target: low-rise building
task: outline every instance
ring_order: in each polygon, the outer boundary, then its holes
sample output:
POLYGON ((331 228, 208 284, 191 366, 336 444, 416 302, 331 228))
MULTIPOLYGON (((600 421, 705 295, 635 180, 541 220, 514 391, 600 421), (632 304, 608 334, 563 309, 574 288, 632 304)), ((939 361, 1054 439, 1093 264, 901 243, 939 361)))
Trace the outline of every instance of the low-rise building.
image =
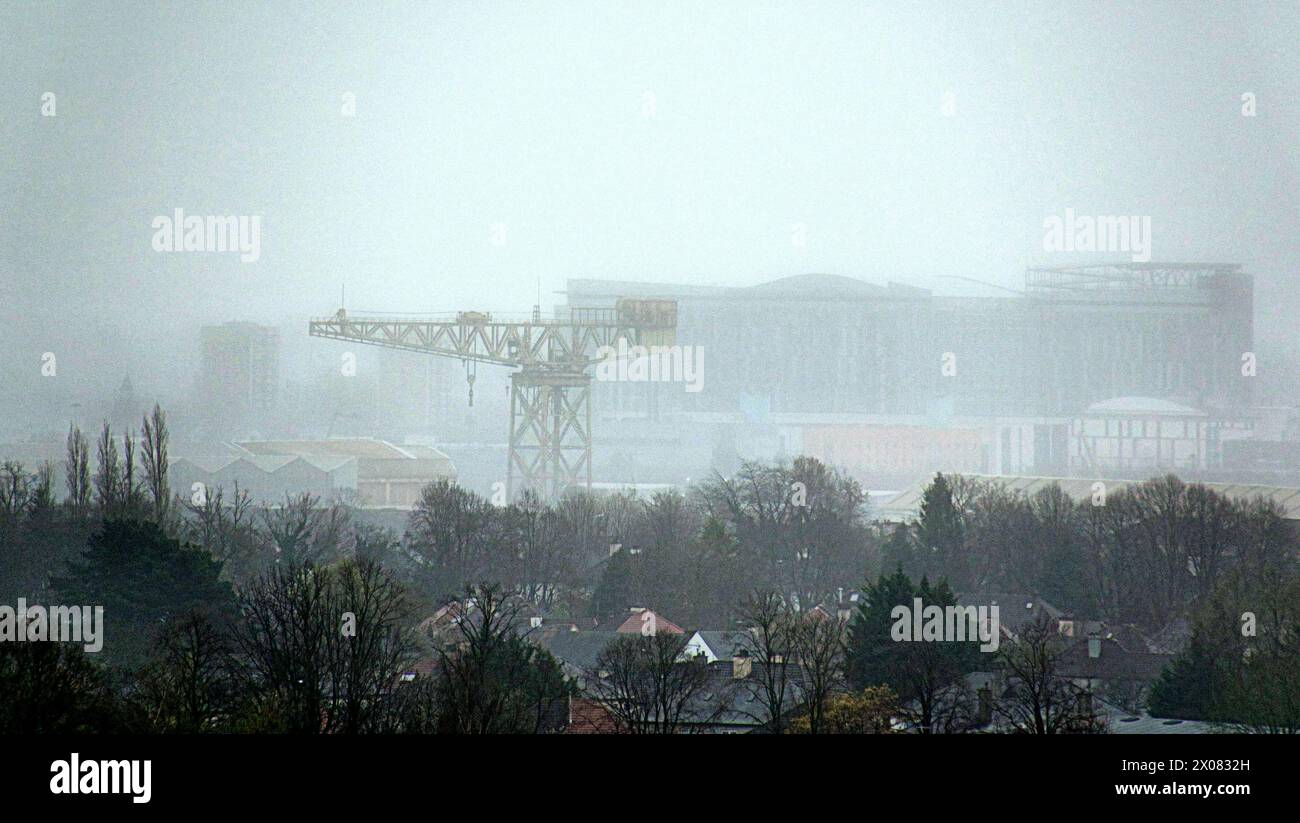
POLYGON ((442 480, 455 481, 456 468, 448 456, 430 446, 399 446, 375 438, 340 438, 317 440, 242 441, 223 445, 217 452, 193 456, 178 455, 170 463, 173 486, 186 493, 200 483, 206 488, 232 491, 236 484, 258 503, 271 504, 282 501, 286 495, 312 494, 324 499, 349 498, 362 507, 408 509, 415 505, 424 486, 442 480))

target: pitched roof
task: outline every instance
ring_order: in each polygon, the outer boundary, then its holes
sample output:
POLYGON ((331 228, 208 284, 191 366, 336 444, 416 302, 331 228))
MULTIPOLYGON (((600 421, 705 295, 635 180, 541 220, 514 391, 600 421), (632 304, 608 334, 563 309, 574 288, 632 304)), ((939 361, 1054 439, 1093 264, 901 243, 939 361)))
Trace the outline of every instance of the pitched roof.
POLYGON ((207 473, 215 473, 233 463, 237 462, 239 458, 229 454, 221 455, 210 455, 196 456, 174 456, 169 459, 169 466, 183 466, 187 464, 207 473))
POLYGON ((999 609, 999 624, 1013 636, 1018 636, 1025 627, 1044 617, 1055 627, 1062 614, 1060 609, 1034 595, 1010 592, 977 591, 959 594, 957 599, 960 604, 970 606, 988 606, 997 605, 999 609))
POLYGON ((1206 416, 1203 411, 1165 399, 1135 396, 1126 396, 1106 400, 1091 404, 1087 409, 1087 414, 1099 414, 1145 416, 1159 415, 1170 416, 1206 416))
MULTIPOLYGON (((732 661, 719 661, 707 665, 708 683, 687 706, 683 718, 686 723, 708 726, 722 726, 748 730, 765 725, 770 718, 769 706, 763 694, 762 681, 763 665, 756 662, 746 677, 736 678, 732 661)), ((793 714, 800 708, 804 682, 802 668, 797 664, 779 664, 784 667, 787 679, 784 714, 793 714)))
POLYGON ((432 678, 437 671, 439 664, 438 660, 428 657, 422 657, 408 663, 400 672, 397 679, 398 683, 408 683, 420 679, 432 678))
POLYGON ((617 729, 614 719, 608 710, 598 702, 590 699, 574 697, 570 698, 568 723, 565 728, 563 734, 604 734, 617 733, 617 729))
POLYGON ((681 627, 649 609, 635 609, 617 628, 615 632, 621 634, 641 634, 644 626, 653 621, 654 633, 684 634, 685 632, 681 627))
POLYGON ((726 661, 734 660, 737 652, 747 649, 746 637, 742 632, 707 630, 702 630, 695 633, 689 642, 689 646, 706 655, 707 662, 726 661))
POLYGON ((539 644, 564 664, 575 670, 584 672, 595 668, 598 656, 604 648, 616 640, 618 635, 612 632, 580 631, 576 632, 564 631, 553 634, 545 634, 537 639, 539 644))
POLYGON ((329 438, 313 440, 286 440, 240 441, 234 445, 250 453, 260 455, 303 455, 356 457, 378 459, 413 459, 413 454, 387 441, 374 438, 329 438))
POLYGON ((1173 655, 1153 653, 1145 649, 1135 650, 1125 649, 1114 637, 1101 637, 1100 642, 1100 654, 1096 657, 1089 656, 1089 639, 1083 639, 1067 648, 1057 659, 1056 670, 1059 676, 1073 678, 1085 678, 1115 682, 1149 683, 1157 679, 1164 668, 1173 659, 1173 655))
POLYGON ((786 294, 804 298, 814 297, 840 299, 851 299, 859 297, 879 298, 890 295, 890 290, 885 287, 842 275, 818 273, 810 273, 784 277, 749 287, 750 291, 757 294, 786 294))

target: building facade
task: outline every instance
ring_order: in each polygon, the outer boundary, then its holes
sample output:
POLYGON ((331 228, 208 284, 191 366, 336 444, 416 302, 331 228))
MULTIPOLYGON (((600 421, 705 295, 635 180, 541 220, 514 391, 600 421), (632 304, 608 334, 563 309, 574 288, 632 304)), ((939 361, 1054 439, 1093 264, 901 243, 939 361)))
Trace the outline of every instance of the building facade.
POLYGON ((837 275, 799 275, 748 288, 707 288, 636 282, 570 279, 568 286, 569 307, 610 306, 620 296, 669 298, 678 300, 677 344, 704 348, 704 390, 692 394, 673 384, 598 385, 596 404, 603 412, 742 411, 947 416, 1068 416, 1102 400, 1127 396, 1158 397, 1198 408, 1242 409, 1250 405, 1251 383, 1242 373, 1243 356, 1252 351, 1252 277, 1233 264, 1132 264, 1029 270, 1023 293, 1001 297, 940 297, 927 290, 891 283, 881 286, 837 275))
POLYGON ((269 413, 277 404, 280 373, 280 336, 277 328, 245 322, 230 322, 217 326, 203 326, 200 331, 201 349, 201 369, 199 379, 199 394, 206 408, 220 411, 222 415, 239 417, 269 413))
MULTIPOLYGON (((682 382, 594 382, 592 412, 613 453, 626 454, 637 438, 656 439, 653 448, 664 449, 686 422, 714 443, 713 470, 747 457, 765 459, 802 453, 844 466, 867 482, 896 483, 935 469, 1061 475, 1084 464, 1079 437, 1094 436, 1089 407, 1116 398, 1153 398, 1202 412, 1218 421, 1244 415, 1252 405, 1252 381, 1243 366, 1252 351, 1252 277, 1233 264, 1131 264, 1028 270, 1020 292, 996 297, 948 297, 897 283, 878 285, 836 275, 800 275, 742 289, 621 281, 570 279, 567 307, 611 307, 619 297, 676 299, 678 311, 677 344, 702 349, 700 390, 690 392, 682 382)), ((1188 462, 1182 451, 1155 451, 1154 469, 1188 462)), ((1214 437, 1201 445, 1197 467, 1215 465, 1214 437)), ((641 479, 671 479, 642 467, 641 479)))

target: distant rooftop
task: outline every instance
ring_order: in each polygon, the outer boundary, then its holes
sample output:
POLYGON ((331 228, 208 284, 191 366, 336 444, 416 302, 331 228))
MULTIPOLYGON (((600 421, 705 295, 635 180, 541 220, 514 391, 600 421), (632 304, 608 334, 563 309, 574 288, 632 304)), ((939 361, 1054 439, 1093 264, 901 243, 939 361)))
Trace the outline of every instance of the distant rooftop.
POLYGON ((1025 275, 1026 289, 1032 292, 1043 292, 1055 290, 1080 291, 1185 288, 1193 288, 1225 283, 1234 276, 1241 274, 1242 265, 1229 263, 1148 262, 1144 263, 1111 263, 1082 266, 1048 267, 1029 267, 1025 275))
POLYGON ((1099 714, 1106 720, 1108 732, 1112 734, 1210 734, 1219 731, 1213 724, 1201 721, 1155 718, 1144 712, 1135 714, 1104 700, 1094 698, 1099 714))
POLYGON ((1168 400, 1159 398, 1132 396, 1125 396, 1095 403, 1087 407, 1087 413, 1098 413, 1128 415, 1191 416, 1205 416, 1205 413, 1197 409, 1168 400))
POLYGON ((684 284, 573 278, 568 281, 568 293, 571 299, 576 296, 608 298, 625 297, 693 297, 698 298, 723 297, 731 299, 762 298, 777 296, 812 299, 895 298, 901 297, 912 298, 931 296, 928 290, 893 282, 881 285, 842 275, 819 273, 809 273, 782 277, 752 286, 734 287, 704 286, 684 284))
POLYGON ((415 459, 419 457, 430 457, 446 459, 446 455, 435 449, 425 446, 407 448, 397 446, 387 441, 374 438, 330 438, 314 440, 272 440, 240 441, 234 444, 239 448, 253 455, 333 456, 378 459, 415 459), (417 448, 422 454, 412 453, 417 448))
POLYGON ((785 277, 742 289, 728 289, 728 296, 744 292, 763 295, 782 294, 806 299, 817 298, 866 297, 872 298, 904 296, 915 297, 925 297, 931 294, 927 290, 892 282, 884 286, 845 276, 832 274, 811 273, 785 277))
MULTIPOLYGON (((1067 298, 1071 292, 1110 292, 1114 296, 1133 300, 1144 294, 1148 300, 1166 300, 1160 293, 1172 289, 1180 290, 1180 294, 1204 292, 1203 300, 1218 289, 1240 284, 1249 289, 1251 278, 1242 272, 1241 264, 1223 263, 1150 262, 1146 263, 1110 263, 1082 266, 1050 267, 1029 267, 1025 272, 1025 292, 995 284, 981 284, 1017 294, 1012 299, 1047 296, 1067 298)), ((763 299, 778 295, 798 299, 921 299, 933 296, 929 289, 897 282, 888 282, 883 285, 844 275, 823 273, 807 273, 781 277, 752 286, 734 287, 700 285, 693 283, 673 283, 582 278, 569 278, 567 290, 571 303, 584 297, 608 299, 628 297, 763 299)))

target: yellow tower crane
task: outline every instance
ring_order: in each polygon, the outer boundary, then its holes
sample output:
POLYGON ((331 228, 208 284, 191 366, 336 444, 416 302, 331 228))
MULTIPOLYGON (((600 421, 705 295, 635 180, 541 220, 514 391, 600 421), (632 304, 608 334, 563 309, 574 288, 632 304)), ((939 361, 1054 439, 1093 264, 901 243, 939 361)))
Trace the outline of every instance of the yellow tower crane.
POLYGON ((572 486, 590 487, 592 470, 591 377, 589 370, 606 346, 616 350, 622 340, 629 346, 673 345, 676 336, 677 305, 675 300, 620 298, 613 308, 568 308, 560 318, 543 319, 537 308, 528 319, 495 318, 487 312, 463 311, 452 316, 352 317, 342 307, 333 316, 309 320, 309 335, 459 359, 469 364, 485 363, 513 368, 506 486, 508 499, 529 488, 547 500, 556 501, 572 486))

